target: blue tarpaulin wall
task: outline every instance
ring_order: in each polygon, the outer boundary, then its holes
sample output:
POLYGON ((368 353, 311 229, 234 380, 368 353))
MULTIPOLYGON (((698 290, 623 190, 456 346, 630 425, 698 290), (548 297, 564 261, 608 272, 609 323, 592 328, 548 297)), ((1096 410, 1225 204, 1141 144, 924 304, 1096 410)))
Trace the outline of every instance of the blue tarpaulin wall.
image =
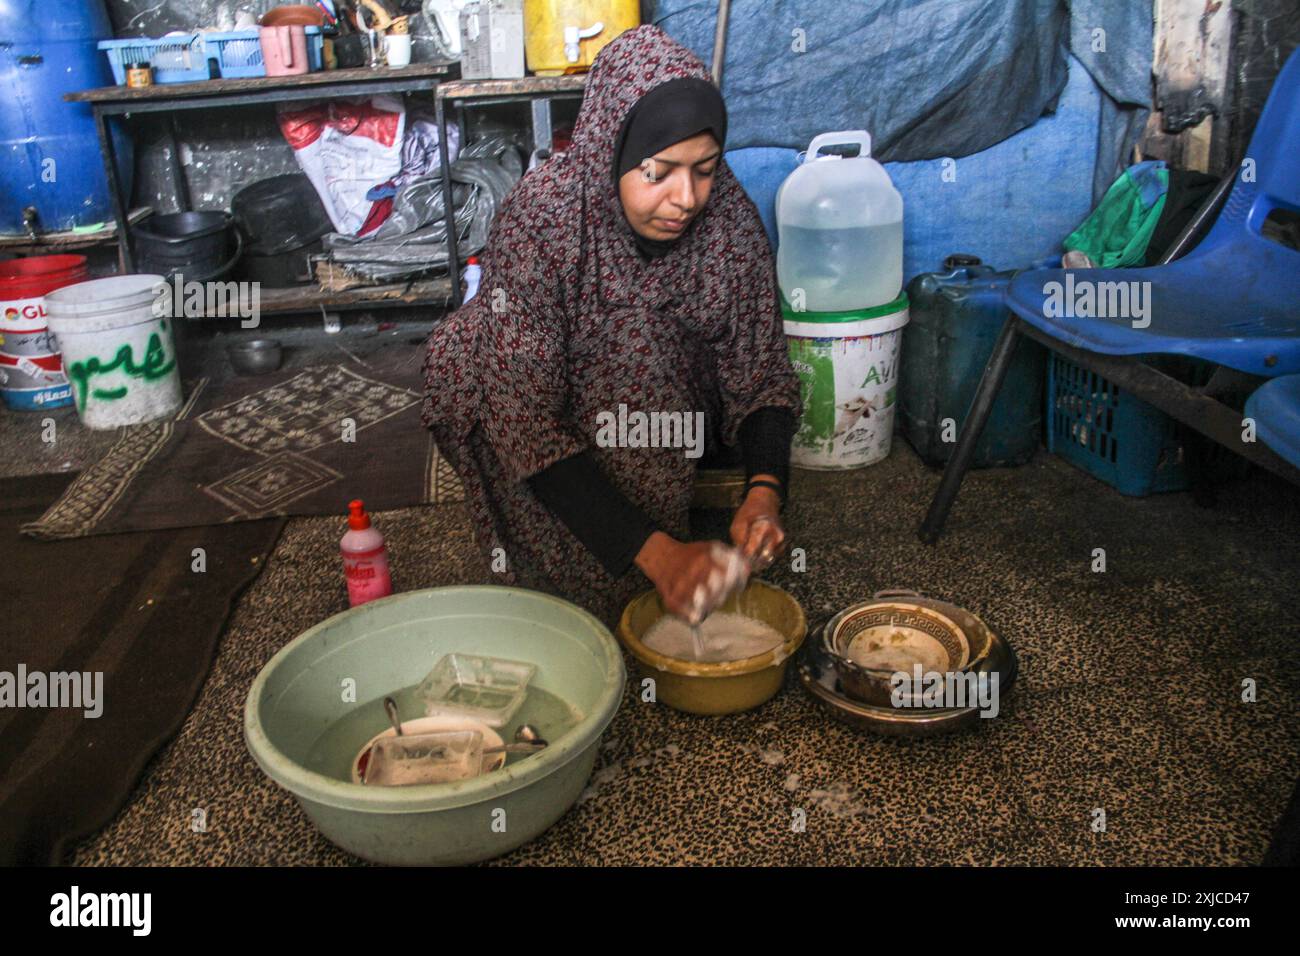
MULTIPOLYGON (((866 128, 873 135, 874 149, 905 199, 904 276, 938 269, 946 254, 972 253, 998 268, 1023 268, 1061 251, 1060 240, 1077 225, 1124 167, 1147 115, 1150 96, 1152 18, 1150 4, 1131 0, 754 0, 733 0, 722 86, 729 113, 727 161, 758 206, 775 247, 774 197, 812 135, 828 130, 866 128)), ((708 63, 712 57, 716 0, 658 0, 653 20, 708 63)))
MULTIPOLYGON (((1069 78, 1056 113, 1044 117, 1030 128, 986 150, 967 157, 884 164, 904 200, 904 277, 938 269, 945 255, 957 252, 974 254, 997 268, 1021 268, 1061 252, 1061 240, 1087 216, 1092 207, 1093 148, 1102 114, 1102 94, 1088 72, 1071 57, 1069 78)), ((776 247, 774 204, 777 188, 797 163, 795 149, 755 147, 728 151, 725 159, 758 207, 772 243, 776 247)))
MULTIPOLYGON (((1032 124, 1055 102, 1067 79, 1064 48, 1069 36, 1069 12, 1063 0, 732 0, 722 81, 729 117, 728 141, 732 147, 775 146, 803 149, 815 134, 830 129, 864 128, 873 134, 873 154, 882 160, 910 160, 964 155, 981 150, 1032 124)), ((655 19, 662 28, 710 64, 715 35, 717 0, 658 0, 655 19)))

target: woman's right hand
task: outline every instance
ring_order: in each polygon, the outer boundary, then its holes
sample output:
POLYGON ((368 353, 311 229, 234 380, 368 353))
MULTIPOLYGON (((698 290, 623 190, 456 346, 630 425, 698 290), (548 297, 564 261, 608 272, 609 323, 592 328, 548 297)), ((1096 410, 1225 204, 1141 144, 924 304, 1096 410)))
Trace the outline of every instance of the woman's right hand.
POLYGON ((691 623, 699 623, 693 617, 702 617, 696 603, 697 590, 701 588, 708 593, 710 577, 719 567, 714 551, 716 543, 711 541, 683 543, 660 531, 655 531, 647 540, 636 557, 636 563, 656 587, 667 611, 691 623))

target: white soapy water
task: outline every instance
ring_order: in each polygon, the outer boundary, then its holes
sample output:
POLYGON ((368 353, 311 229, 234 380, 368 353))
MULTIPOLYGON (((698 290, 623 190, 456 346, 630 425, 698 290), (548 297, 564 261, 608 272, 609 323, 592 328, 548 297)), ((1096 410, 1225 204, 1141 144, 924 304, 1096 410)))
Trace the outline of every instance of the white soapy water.
POLYGON ((664 616, 648 630, 642 642, 646 647, 662 655, 683 660, 717 663, 739 660, 759 655, 775 649, 784 643, 783 635, 763 622, 740 614, 720 612, 711 615, 700 624, 698 630, 704 654, 696 658, 694 637, 691 626, 672 616, 664 616))

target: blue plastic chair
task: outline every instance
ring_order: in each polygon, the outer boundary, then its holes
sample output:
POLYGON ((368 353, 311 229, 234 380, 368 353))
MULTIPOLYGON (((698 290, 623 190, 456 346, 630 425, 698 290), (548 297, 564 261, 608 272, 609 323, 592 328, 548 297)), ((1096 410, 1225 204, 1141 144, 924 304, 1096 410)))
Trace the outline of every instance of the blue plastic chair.
POLYGON ((1008 288, 1008 305, 1022 320, 1068 345, 1108 355, 1175 354, 1191 356, 1267 378, 1300 372, 1300 253, 1260 235, 1264 221, 1276 208, 1300 213, 1300 53, 1293 53, 1275 82, 1225 206, 1208 235, 1188 255, 1167 265, 1143 269, 1075 270, 1074 283, 1149 283, 1149 326, 1134 328, 1132 316, 1048 318, 1045 309, 1049 283, 1066 284, 1066 270, 1038 270, 1020 274, 1008 288))
MULTIPOLYGON (((1167 264, 1144 269, 1034 270, 1022 273, 1009 284, 1006 303, 1011 310, 919 535, 925 542, 937 541, 1003 377, 1018 334, 1026 334, 1130 388, 1137 396, 1224 444, 1240 430, 1240 416, 1130 357, 1160 354, 1190 356, 1266 379, 1300 373, 1300 253, 1262 236, 1263 223, 1275 209, 1300 214, 1300 53, 1294 51, 1276 79, 1226 203, 1207 236, 1186 256, 1167 264), (1076 301, 1066 290, 1086 285, 1094 292, 1137 291, 1146 307, 1143 319, 1130 307, 1124 315, 1084 316, 1058 313, 1061 300, 1076 301)), ((1238 441, 1229 448, 1295 481, 1294 460, 1238 441)), ((1285 386, 1277 391, 1278 400, 1295 399, 1285 386)), ((1276 414, 1268 402, 1264 419, 1276 414)))
POLYGON ((1256 437, 1294 467, 1300 468, 1300 375, 1289 375, 1273 379, 1256 390, 1247 400, 1245 407, 1245 415, 1256 422, 1256 437))

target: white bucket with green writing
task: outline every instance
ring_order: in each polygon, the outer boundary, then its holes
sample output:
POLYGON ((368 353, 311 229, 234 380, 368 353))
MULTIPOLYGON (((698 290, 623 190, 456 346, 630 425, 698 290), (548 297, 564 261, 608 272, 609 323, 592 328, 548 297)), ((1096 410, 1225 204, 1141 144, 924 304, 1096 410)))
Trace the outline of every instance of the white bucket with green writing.
POLYGON ((908 323, 908 300, 905 293, 892 302, 876 308, 838 312, 795 312, 783 298, 782 309, 790 356, 801 383, 802 417, 792 445, 791 462, 798 467, 824 470, 858 468, 888 457, 893 433, 903 328, 908 323))
POLYGON ((88 281, 63 287, 45 296, 49 330, 56 336, 81 421, 90 429, 106 429, 138 424, 174 415, 181 405, 182 395, 172 330, 171 290, 162 276, 155 275, 126 275, 88 281))

